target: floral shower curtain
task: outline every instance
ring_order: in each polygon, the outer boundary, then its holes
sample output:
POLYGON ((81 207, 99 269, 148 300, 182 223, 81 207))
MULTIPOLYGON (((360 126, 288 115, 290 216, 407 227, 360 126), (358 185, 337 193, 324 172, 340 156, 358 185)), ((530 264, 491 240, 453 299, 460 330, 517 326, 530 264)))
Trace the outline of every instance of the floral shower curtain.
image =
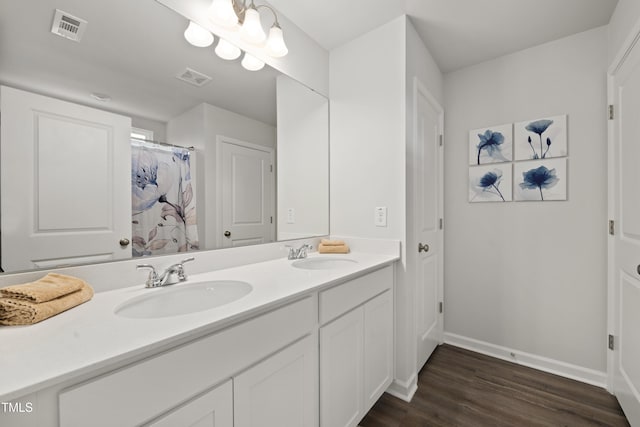
POLYGON ((199 245, 197 232, 195 190, 191 178, 191 164, 193 153, 185 148, 161 145, 146 141, 132 140, 132 229, 133 257, 152 255, 167 254, 197 250, 199 245))

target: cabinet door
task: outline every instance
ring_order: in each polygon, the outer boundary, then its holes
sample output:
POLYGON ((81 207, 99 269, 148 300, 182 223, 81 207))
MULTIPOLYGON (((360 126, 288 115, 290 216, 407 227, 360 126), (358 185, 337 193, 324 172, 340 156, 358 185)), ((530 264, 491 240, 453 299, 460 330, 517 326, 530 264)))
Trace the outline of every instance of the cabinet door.
POLYGON ((317 347, 313 344, 317 336, 313 334, 289 346, 234 378, 234 427, 317 427, 317 393, 318 387, 317 370, 317 347))
POLYGON ((393 379, 393 303, 392 292, 388 290, 364 305, 364 386, 365 412, 371 408, 391 383, 393 379))
POLYGON ((355 426, 364 415, 363 406, 363 335, 364 311, 363 307, 358 307, 320 329, 320 422, 322 427, 340 427, 355 426))
POLYGON ((192 400, 165 416, 147 425, 150 427, 233 427, 233 399, 232 382, 230 380, 225 383, 206 393, 192 400))

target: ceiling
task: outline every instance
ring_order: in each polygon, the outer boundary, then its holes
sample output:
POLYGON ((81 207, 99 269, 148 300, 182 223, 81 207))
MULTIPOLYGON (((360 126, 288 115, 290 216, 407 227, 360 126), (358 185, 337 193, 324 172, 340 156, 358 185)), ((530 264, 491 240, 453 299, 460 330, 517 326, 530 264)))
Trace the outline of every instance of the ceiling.
POLYGON ((248 71, 241 67, 240 61, 224 61, 215 55, 212 48, 197 48, 188 44, 182 35, 188 24, 186 19, 153 0, 39 0, 35 1, 0 1, 0 83, 103 109, 159 121, 166 121, 203 102, 209 103, 275 126, 276 118, 275 101, 276 89, 275 78, 280 73, 269 67, 257 72, 248 71), (89 22, 81 42, 71 41, 50 33, 55 9, 59 9, 89 22), (174 78, 188 67, 212 77, 212 81, 200 88, 174 78), (105 104, 89 97, 94 92, 108 95, 113 99, 105 104))
POLYGON ((618 0, 348 0, 269 0, 269 2, 327 50, 335 48, 403 14, 408 15, 420 36, 442 71, 448 72, 600 26, 608 24, 618 0))
MULTIPOLYGON (((187 20, 153 0, 40 0, 36 1, 0 1, 0 83, 30 90, 107 110, 165 122, 203 101, 275 126, 275 78, 279 73, 268 66, 258 72, 245 71, 237 61, 224 61, 215 56, 212 48, 195 48, 185 41, 182 34, 187 24, 187 20), (50 31, 55 8, 89 21, 82 42, 77 43, 54 35, 50 31), (212 81, 202 87, 191 86, 175 78, 186 66, 212 77, 212 81), (90 98, 91 92, 105 93, 113 99, 107 104, 90 98)), ((272 5, 325 48, 331 50, 403 14, 408 14, 443 73, 608 23, 618 0, 284 0, 269 0, 272 5)))

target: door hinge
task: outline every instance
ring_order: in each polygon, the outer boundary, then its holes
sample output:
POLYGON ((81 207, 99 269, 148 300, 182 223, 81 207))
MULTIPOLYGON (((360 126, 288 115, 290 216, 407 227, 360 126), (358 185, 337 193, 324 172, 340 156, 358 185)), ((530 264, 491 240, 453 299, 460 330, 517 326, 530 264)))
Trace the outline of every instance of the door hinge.
POLYGON ((273 165, 270 165, 270 171, 272 174, 273 170, 273 165))
POLYGON ((443 136, 441 133, 439 136, 439 146, 443 146, 443 136))
POLYGON ((273 224, 273 218, 271 215, 270 219, 270 223, 273 224))
POLYGON ((609 220, 609 234, 613 236, 614 234, 615 236, 615 224, 614 220, 609 220))
POLYGON ((613 120, 615 116, 614 111, 614 105, 609 105, 608 108, 609 120, 613 120))
POLYGON ((614 342, 615 340, 613 335, 611 334, 609 334, 608 337, 608 349, 610 350, 614 350, 614 342))
POLYGON ((439 229, 442 230, 443 230, 444 225, 444 221, 443 218, 440 218, 439 221, 439 229))
POLYGON ((443 313, 443 302, 439 302, 439 313, 443 313))

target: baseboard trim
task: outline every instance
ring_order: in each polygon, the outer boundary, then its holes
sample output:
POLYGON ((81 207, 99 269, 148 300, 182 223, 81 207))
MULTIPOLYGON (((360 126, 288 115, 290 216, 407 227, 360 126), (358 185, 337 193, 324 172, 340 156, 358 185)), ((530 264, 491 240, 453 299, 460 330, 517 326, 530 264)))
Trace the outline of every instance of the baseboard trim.
POLYGON ((404 382, 399 381, 395 379, 385 392, 406 402, 410 402, 417 390, 417 374, 414 373, 408 381, 404 382))
POLYGON ((606 389, 607 377, 606 372, 599 371, 525 352, 493 344, 451 333, 444 333, 444 343, 479 353, 543 371, 606 389))

